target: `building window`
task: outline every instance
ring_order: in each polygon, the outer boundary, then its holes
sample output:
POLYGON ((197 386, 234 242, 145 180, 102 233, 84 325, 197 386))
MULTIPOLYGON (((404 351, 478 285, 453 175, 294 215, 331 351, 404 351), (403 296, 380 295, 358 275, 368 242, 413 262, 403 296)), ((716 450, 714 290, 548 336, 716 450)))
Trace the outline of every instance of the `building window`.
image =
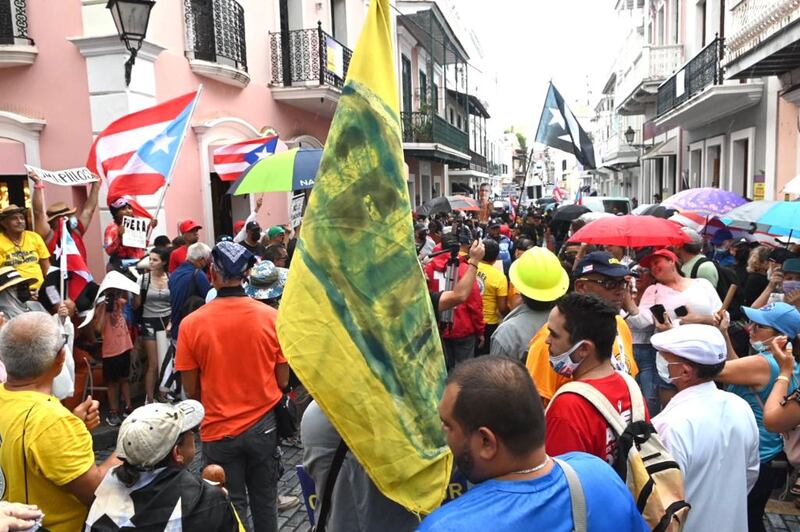
POLYGON ((432 105, 434 112, 438 114, 439 110, 439 88, 437 84, 433 84, 432 89, 432 105))
POLYGON ((461 129, 462 127, 462 120, 460 115, 458 115, 457 118, 457 125, 458 129, 461 129))
POLYGON ((680 4, 679 0, 672 0, 672 44, 679 44, 680 36, 680 4))
POLYGON ((184 12, 187 36, 187 55, 190 59, 194 59, 222 64, 247 72, 247 59, 245 39, 244 11, 241 5, 235 0, 184 0, 184 12))
POLYGON ((401 74, 402 78, 402 85, 403 107, 404 112, 408 113, 412 113, 412 94, 411 71, 411 60, 404 55, 401 56, 402 70, 401 74))
POLYGON ((455 123, 454 116, 454 112, 452 108, 450 108, 449 113, 449 121, 451 125, 454 125, 455 123))
POLYGON ((420 105, 422 107, 426 107, 428 102, 427 101, 427 90, 428 92, 427 75, 423 71, 419 71, 419 75, 420 105))

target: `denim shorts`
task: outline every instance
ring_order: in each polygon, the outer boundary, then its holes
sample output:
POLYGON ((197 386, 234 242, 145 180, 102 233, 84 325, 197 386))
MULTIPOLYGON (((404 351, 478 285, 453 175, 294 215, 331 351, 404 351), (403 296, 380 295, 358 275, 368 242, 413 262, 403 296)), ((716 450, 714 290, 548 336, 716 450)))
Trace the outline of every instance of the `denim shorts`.
POLYGON ((142 318, 140 328, 140 335, 143 340, 156 340, 156 332, 164 331, 169 320, 169 318, 142 318))

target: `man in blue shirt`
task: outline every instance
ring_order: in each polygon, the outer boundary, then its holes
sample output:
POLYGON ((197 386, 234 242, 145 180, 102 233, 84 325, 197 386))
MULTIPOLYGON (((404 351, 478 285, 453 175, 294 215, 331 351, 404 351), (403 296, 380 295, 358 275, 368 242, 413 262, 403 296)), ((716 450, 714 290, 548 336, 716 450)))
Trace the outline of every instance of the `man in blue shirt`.
POLYGON ((735 258, 730 250, 733 242, 733 236, 730 230, 724 228, 717 231, 713 236, 711 240, 711 245, 715 248, 711 259, 719 264, 719 265, 732 267, 735 263, 735 258))
POLYGON ((500 249, 499 258, 503 263, 504 272, 507 276, 512 261, 511 250, 513 243, 509 238, 501 233, 501 224, 495 220, 488 228, 488 237, 494 240, 498 243, 500 249))
POLYGON ((195 296, 204 300, 211 286, 207 277, 203 270, 210 262, 211 250, 205 243, 199 242, 189 246, 187 253, 187 259, 170 274, 169 281, 170 298, 172 311, 171 318, 171 337, 173 341, 177 341, 180 322, 189 312, 187 302, 191 304, 190 298, 195 296))
MULTIPOLYGON (((571 532, 574 528, 570 489, 562 466, 545 453, 545 419, 541 400, 528 372, 520 363, 504 357, 484 356, 461 363, 450 374, 439 408, 443 429, 457 466, 476 486, 457 499, 443 506, 428 516, 418 529, 423 532, 438 531, 502 530, 507 532, 539 530, 571 532)), ((559 457, 577 473, 585 499, 586 514, 584 518, 588 530, 621 532, 650 530, 637 510, 630 492, 610 466, 596 457, 576 452, 559 457)))

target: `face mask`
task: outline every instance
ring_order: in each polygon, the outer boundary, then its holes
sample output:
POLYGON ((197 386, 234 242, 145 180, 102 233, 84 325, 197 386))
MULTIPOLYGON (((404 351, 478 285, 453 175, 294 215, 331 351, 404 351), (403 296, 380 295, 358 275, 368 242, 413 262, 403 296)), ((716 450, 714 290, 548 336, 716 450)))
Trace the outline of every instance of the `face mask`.
POLYGON ((258 241, 259 240, 261 236, 261 232, 259 231, 251 231, 249 234, 250 238, 254 241, 258 241))
POLYGON ((72 230, 73 230, 77 229, 78 225, 78 220, 76 216, 70 216, 68 219, 68 227, 72 230))
POLYGON ((784 280, 782 283, 783 292, 786 294, 789 294, 795 291, 800 290, 800 281, 790 281, 784 280))
POLYGON ((723 254, 727 252, 727 249, 723 247, 716 247, 715 250, 716 254, 717 253, 723 254))
POLYGON ((753 349, 756 353, 763 353, 769 351, 769 346, 767 342, 771 342, 773 338, 769 338, 768 340, 764 341, 751 341, 750 344, 753 349))
POLYGON ((571 377, 576 369, 578 368, 582 361, 575 362, 571 359, 571 355, 585 342, 581 340, 564 353, 555 356, 551 355, 550 358, 550 363, 555 372, 565 377, 571 377))
POLYGON ((656 353, 656 366, 657 372, 660 378, 664 381, 670 383, 677 378, 670 377, 669 369, 669 365, 679 363, 671 363, 666 360, 660 353, 656 353))

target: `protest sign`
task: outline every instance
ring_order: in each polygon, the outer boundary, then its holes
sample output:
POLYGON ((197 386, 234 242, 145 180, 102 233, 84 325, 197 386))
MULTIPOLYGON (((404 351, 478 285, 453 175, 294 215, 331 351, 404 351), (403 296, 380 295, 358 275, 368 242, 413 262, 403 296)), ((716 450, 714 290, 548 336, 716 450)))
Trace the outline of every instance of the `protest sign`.
POLYGON ((87 167, 82 167, 56 171, 50 171, 28 165, 24 165, 29 172, 33 173, 39 178, 44 181, 58 185, 65 186, 85 185, 98 180, 97 178, 87 167))
POLYGON ((123 219, 124 232, 122 236, 122 244, 127 247, 141 248, 143 249, 147 247, 147 234, 150 223, 149 219, 125 216, 123 219))
POLYGON ((290 223, 292 228, 299 226, 302 220, 302 214, 305 196, 304 194, 300 194, 293 197, 292 200, 290 210, 290 223))
POLYGON ((330 37, 325 37, 326 57, 326 67, 329 72, 341 79, 344 79, 344 72, 343 49, 342 45, 337 41, 330 37))

